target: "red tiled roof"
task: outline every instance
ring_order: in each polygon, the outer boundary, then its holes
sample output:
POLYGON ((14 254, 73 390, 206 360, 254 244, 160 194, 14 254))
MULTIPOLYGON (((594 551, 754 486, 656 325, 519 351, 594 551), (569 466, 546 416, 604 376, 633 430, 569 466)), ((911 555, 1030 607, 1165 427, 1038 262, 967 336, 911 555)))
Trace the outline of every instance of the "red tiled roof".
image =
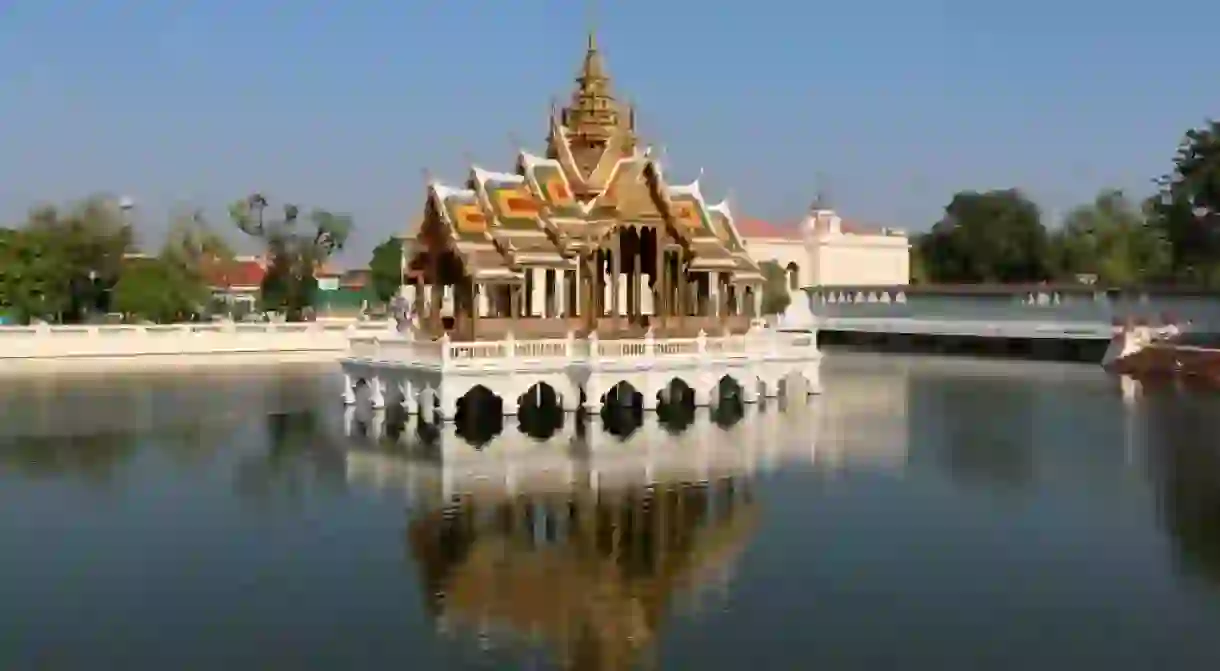
POLYGON ((745 238, 764 238, 801 239, 801 231, 797 225, 777 225, 758 219, 742 217, 735 220, 735 224, 739 233, 745 238))
POLYGON ((344 287, 356 289, 362 288, 371 282, 371 271, 367 269, 351 269, 344 272, 340 279, 340 285, 344 287))
POLYGON ((203 270, 206 282, 214 288, 253 287, 260 286, 266 272, 265 264, 258 258, 240 258, 227 262, 219 262, 205 266, 203 270))

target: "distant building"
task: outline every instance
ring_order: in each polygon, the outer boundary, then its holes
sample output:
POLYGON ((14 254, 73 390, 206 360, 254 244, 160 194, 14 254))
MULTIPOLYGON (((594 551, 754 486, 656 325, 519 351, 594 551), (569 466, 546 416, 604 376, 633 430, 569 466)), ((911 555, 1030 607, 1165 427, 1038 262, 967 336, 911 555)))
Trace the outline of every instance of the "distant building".
POLYGON ((745 239, 750 255, 759 262, 772 261, 786 269, 790 289, 814 286, 870 285, 877 286, 903 285, 910 282, 910 244, 905 231, 865 226, 844 220, 831 209, 812 209, 802 222, 794 225, 778 225, 755 219, 744 218, 738 221, 739 230, 745 239))
POLYGON ((205 280, 208 284, 214 298, 234 304, 244 304, 247 309, 252 310, 256 308, 263 280, 267 271, 267 262, 264 256, 238 256, 228 261, 215 261, 204 265, 203 270, 205 280))

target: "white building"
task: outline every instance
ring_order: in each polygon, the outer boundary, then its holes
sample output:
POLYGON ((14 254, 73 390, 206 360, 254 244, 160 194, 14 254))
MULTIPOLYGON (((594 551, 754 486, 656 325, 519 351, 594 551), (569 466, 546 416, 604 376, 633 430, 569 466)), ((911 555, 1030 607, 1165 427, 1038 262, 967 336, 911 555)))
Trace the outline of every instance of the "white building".
POLYGON ((810 210, 800 224, 791 226, 776 225, 756 219, 738 219, 737 225, 746 242, 750 256, 758 262, 773 261, 787 270, 790 290, 814 286, 891 286, 908 284, 910 280, 910 244, 905 231, 880 228, 871 228, 845 221, 832 210, 810 210))

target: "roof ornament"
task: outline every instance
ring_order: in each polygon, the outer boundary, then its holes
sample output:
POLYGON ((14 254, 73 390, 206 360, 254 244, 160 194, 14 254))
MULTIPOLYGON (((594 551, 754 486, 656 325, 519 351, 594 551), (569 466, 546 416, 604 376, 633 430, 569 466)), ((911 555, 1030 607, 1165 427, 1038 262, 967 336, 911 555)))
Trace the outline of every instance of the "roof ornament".
POLYGON ((816 212, 832 209, 827 179, 825 175, 822 171, 818 171, 815 177, 815 181, 817 188, 814 201, 811 205, 811 210, 816 212))

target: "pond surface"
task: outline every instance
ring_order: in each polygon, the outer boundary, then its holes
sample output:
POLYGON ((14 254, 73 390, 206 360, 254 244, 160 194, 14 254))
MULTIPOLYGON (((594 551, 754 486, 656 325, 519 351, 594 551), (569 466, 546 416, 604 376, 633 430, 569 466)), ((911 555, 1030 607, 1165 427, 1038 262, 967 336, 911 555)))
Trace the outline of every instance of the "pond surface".
POLYGON ((344 417, 335 366, 3 380, 0 397, 0 669, 534 668, 841 669, 1218 668, 1220 650, 1220 395, 1123 385, 1090 366, 831 353, 823 370, 824 395, 808 404, 751 412, 737 422, 701 418, 681 433, 644 426, 625 439, 597 434, 592 450, 547 443, 534 449, 419 447, 380 417, 344 417))

